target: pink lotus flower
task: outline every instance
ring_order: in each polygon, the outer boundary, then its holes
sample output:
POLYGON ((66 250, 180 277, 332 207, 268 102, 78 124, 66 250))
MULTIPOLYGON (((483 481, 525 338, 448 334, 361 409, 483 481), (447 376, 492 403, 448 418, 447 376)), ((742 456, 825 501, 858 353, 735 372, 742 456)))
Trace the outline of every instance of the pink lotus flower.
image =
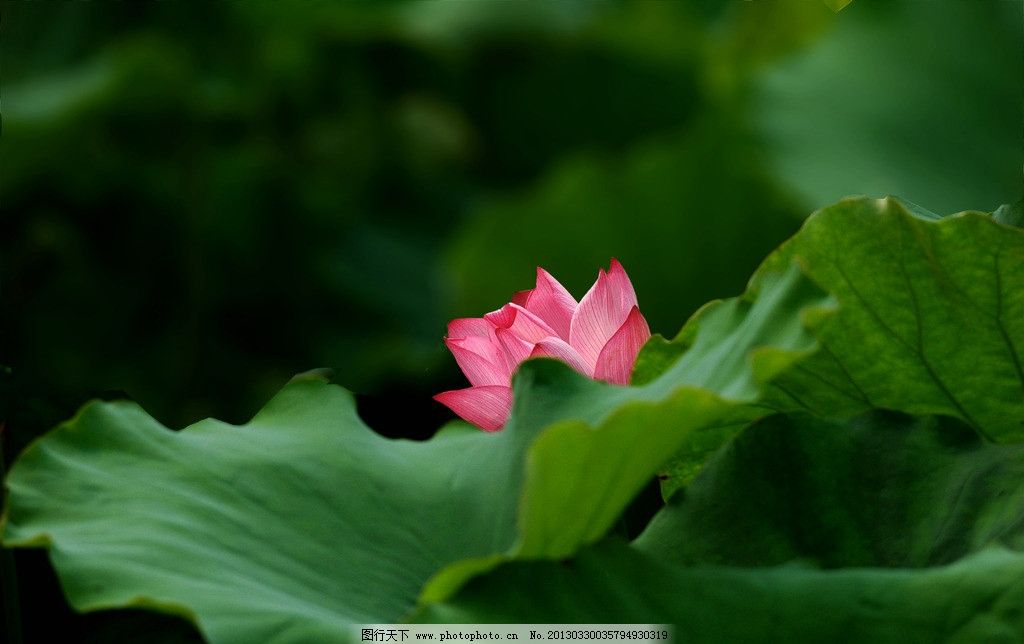
POLYGON ((516 293, 510 303, 479 318, 454 319, 450 322, 445 342, 472 386, 468 388, 443 392, 433 397, 464 419, 486 431, 498 431, 507 421, 512 405, 511 377, 520 363, 529 358, 548 357, 560 359, 587 377, 622 385, 628 384, 634 363, 640 349, 650 336, 648 325, 638 308, 634 288, 618 260, 612 259, 607 273, 601 268, 596 282, 579 303, 555 278, 538 266, 535 289, 516 293))

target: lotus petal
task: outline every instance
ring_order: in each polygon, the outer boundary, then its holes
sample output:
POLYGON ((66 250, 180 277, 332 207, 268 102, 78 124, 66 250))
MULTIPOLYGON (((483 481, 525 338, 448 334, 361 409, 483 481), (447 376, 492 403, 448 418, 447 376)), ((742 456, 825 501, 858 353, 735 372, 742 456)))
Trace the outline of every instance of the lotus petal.
POLYGON ((505 328, 509 329, 525 341, 534 343, 546 337, 557 337, 557 333, 545 322, 535 314, 514 303, 510 303, 498 310, 485 315, 484 319, 494 324, 496 328, 505 328))
POLYGON ((596 282, 582 299, 573 314, 570 327, 569 344, 576 349, 593 371, 600 353, 608 341, 624 322, 635 302, 635 295, 622 267, 618 262, 613 260, 610 274, 601 269, 596 282))
POLYGON ((472 424, 486 431, 496 431, 502 428, 509 416, 512 404, 512 391, 510 387, 490 385, 443 392, 434 396, 435 400, 447 406, 458 415, 472 424))
POLYGON ((544 357, 549 357, 558 359, 565 362, 582 374, 592 377, 592 372, 577 351, 564 341, 558 338, 551 337, 544 339, 537 343, 530 355, 529 358, 544 357))
POLYGON ((651 335, 647 322, 639 311, 638 307, 633 306, 625 321, 608 342, 599 355, 593 376, 596 379, 622 385, 628 385, 636 358, 641 348, 647 341, 651 335))
POLYGON ((485 385, 508 385, 509 376, 511 371, 504 352, 496 342, 486 338, 474 337, 459 339, 446 338, 445 343, 451 351, 460 367, 472 385, 476 386, 485 385))
POLYGON ((561 339, 568 341, 572 316, 577 306, 576 300, 556 279, 543 269, 538 266, 537 271, 536 288, 531 291, 528 300, 524 305, 527 310, 533 313, 554 330, 561 339))

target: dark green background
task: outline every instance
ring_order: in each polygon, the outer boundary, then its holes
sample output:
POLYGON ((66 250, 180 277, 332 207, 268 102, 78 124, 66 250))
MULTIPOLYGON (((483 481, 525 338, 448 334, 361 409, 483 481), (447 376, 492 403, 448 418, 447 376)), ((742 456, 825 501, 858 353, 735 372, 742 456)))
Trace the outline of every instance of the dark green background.
MULTIPOLYGON (((424 438, 451 415, 429 396, 464 382, 440 341, 448 318, 481 315, 532 283, 534 266, 546 266, 579 297, 612 255, 625 263, 653 331, 671 336, 703 301, 739 293, 753 268, 814 209, 851 194, 896 195, 940 213, 993 208, 1021 197, 1024 7, 1018 0, 854 2, 837 15, 818 2, 696 2, 133 3, 21 2, 2 4, 2 168, 0 172, 0 322, 5 464, 29 441, 93 397, 132 397, 163 422, 176 428, 208 416, 242 423, 295 372, 331 366, 336 381, 357 392, 361 414, 384 434, 424 438)), ((128 641, 131 622, 100 616, 71 620, 40 553, 19 553, 26 641, 40 640, 68 626, 97 641, 128 641)))

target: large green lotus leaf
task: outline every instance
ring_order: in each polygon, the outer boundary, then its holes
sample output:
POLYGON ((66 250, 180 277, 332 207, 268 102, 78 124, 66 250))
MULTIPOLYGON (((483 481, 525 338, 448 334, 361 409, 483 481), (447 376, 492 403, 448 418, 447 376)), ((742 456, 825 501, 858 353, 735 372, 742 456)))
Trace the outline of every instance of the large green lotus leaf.
POLYGON ((826 568, 861 566, 918 567, 946 564, 994 544, 1024 552, 1024 446, 1000 446, 987 443, 962 421, 946 417, 911 417, 889 412, 877 412, 840 423, 800 414, 769 417, 753 424, 707 465, 698 477, 657 514, 634 545, 661 560, 684 564, 765 566, 803 558, 826 568))
MULTIPOLYGON (((1024 439, 1024 372, 1021 367, 1024 348, 1024 230, 1000 224, 990 215, 969 212, 941 219, 916 206, 912 211, 894 199, 849 199, 814 213, 799 232, 765 260, 758 270, 773 273, 796 261, 810 278, 840 302, 837 315, 810 319, 822 349, 775 379, 765 403, 782 410, 809 410, 824 417, 850 417, 876 407, 916 414, 945 414, 960 417, 993 442, 1012 442, 1024 439)), ((638 358, 633 381, 649 383, 690 347, 702 321, 697 315, 672 342, 657 339, 647 344, 638 358)), ((673 459, 663 474, 663 494, 668 497, 698 473, 705 454, 686 452, 673 459)))
POLYGON ((1002 225, 984 213, 969 212, 933 221, 914 215, 894 199, 842 201, 813 215, 799 233, 766 261, 762 269, 775 270, 796 260, 810 277, 839 301, 840 313, 817 333, 823 350, 777 382, 779 406, 810 409, 823 416, 849 416, 871 408, 887 408, 914 414, 947 414, 961 418, 990 440, 1004 442, 1024 441, 1024 230, 1002 225))
POLYGON ((520 622, 675 623, 677 642, 841 641, 856 642, 1019 642, 1024 632, 1024 447, 990 445, 957 419, 928 417, 917 419, 890 412, 877 412, 841 424, 804 415, 775 416, 756 422, 711 461, 697 479, 657 515, 645 533, 630 546, 608 541, 560 562, 511 562, 467 583, 458 594, 419 613, 420 621, 516 623, 520 622))
POLYGON ((1000 549, 986 550, 949 566, 916 570, 864 568, 824 571, 795 566, 769 568, 683 567, 665 564, 620 543, 607 543, 584 550, 575 558, 561 562, 513 562, 471 582, 451 601, 429 607, 416 621, 436 623, 675 623, 674 641, 698 643, 841 642, 902 644, 944 642, 963 644, 978 642, 1020 642, 1024 635, 1024 554, 1000 549))
POLYGON ((302 379, 291 382, 248 424, 240 427, 207 420, 179 432, 168 431, 133 403, 91 403, 77 417, 25 450, 8 478, 9 501, 5 529, 6 545, 47 545, 69 600, 80 610, 127 606, 154 607, 192 617, 209 640, 230 642, 321 641, 339 638, 346 623, 398 618, 413 604, 421 582, 441 563, 472 551, 481 554, 506 547, 515 526, 508 491, 515 464, 498 444, 515 442, 517 435, 490 435, 458 428, 445 431, 428 443, 387 440, 373 433, 360 423, 349 393, 318 380, 302 379))
MULTIPOLYGON (((192 617, 209 640, 220 642, 344 640, 348 623, 396 621, 414 607, 421 587, 434 572, 455 561, 473 570, 476 559, 508 555, 539 557, 564 556, 600 537, 668 455, 695 441, 708 451, 729 437, 717 429, 767 412, 754 405, 762 384, 814 348, 803 318, 827 313, 830 301, 792 265, 784 272, 759 274, 747 295, 704 308, 690 351, 660 377, 641 387, 618 387, 589 380, 561 363, 545 360, 530 362, 516 375, 514 412, 504 431, 492 435, 455 426, 426 442, 394 441, 378 436, 360 422, 349 393, 309 377, 292 382, 244 427, 207 420, 178 432, 168 431, 132 403, 95 403, 24 452, 9 475, 5 543, 12 546, 47 546, 70 601, 80 610, 122 606, 154 607, 192 617)), ((457 587, 458 574, 441 591, 457 587)))

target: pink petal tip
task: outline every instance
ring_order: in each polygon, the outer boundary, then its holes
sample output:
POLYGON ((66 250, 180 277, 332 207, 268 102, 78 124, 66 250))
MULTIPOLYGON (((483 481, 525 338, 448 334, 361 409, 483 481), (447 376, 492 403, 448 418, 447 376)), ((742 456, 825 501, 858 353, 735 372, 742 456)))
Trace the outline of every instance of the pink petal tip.
POLYGON ((512 405, 512 391, 510 387, 504 386, 481 386, 448 391, 437 394, 432 398, 448 407, 463 419, 485 431, 498 431, 504 426, 510 414, 512 405))
POLYGON ((594 374, 594 379, 603 380, 615 384, 628 385, 638 352, 651 336, 647 322, 639 311, 638 307, 634 306, 622 325, 611 338, 602 350, 598 358, 594 374))

